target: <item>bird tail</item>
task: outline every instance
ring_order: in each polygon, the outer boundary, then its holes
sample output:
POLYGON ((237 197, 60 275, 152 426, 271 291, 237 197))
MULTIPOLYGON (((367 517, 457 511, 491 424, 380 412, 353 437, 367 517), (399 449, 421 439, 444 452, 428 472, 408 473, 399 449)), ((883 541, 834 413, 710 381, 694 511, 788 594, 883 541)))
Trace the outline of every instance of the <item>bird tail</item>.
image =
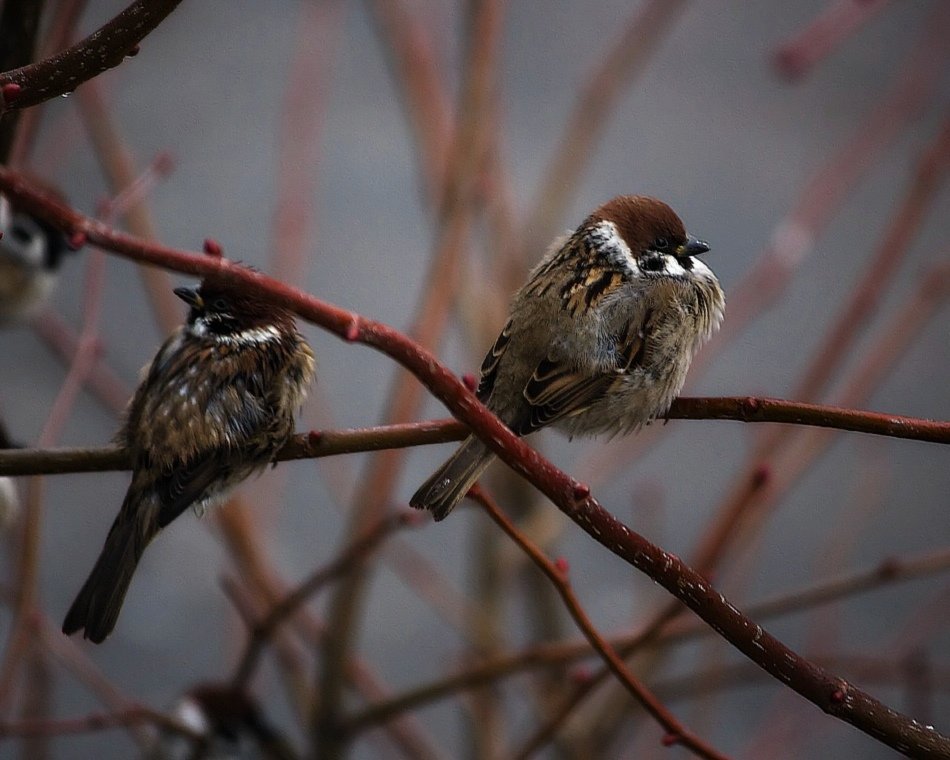
POLYGON ((495 457, 490 449, 476 437, 470 436, 440 468, 421 485, 409 501, 412 507, 431 510, 436 521, 444 519, 465 495, 495 457))
POLYGON ((146 547, 159 531, 155 507, 141 501, 130 492, 110 530, 99 558, 68 612, 62 627, 63 634, 70 635, 84 628, 84 638, 100 644, 113 630, 134 572, 146 547))

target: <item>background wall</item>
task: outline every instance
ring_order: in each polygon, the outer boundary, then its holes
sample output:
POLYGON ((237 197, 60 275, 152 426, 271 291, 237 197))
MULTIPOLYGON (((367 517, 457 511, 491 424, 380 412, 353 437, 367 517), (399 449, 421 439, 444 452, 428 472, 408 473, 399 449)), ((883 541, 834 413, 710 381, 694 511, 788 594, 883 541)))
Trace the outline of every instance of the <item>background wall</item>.
MULTIPOLYGON (((670 4, 664 14, 641 4, 517 2, 501 9, 492 89, 474 126, 488 126, 457 274, 463 281, 436 351, 457 372, 473 372, 503 320, 501 309, 517 283, 515 273, 541 256, 544 242, 617 193, 646 193, 667 200, 713 249, 707 258, 727 292, 726 339, 712 344, 691 376, 690 394, 793 396, 830 327, 858 286, 914 181, 917 163, 948 124, 947 8, 942 2, 887 3, 800 77, 788 79, 775 64, 776 52, 826 8, 818 1, 670 4), (596 147, 548 226, 532 211, 580 92, 634 16, 645 12, 644 65, 603 116, 590 112, 596 147)), ((194 251, 207 236, 219 240, 227 255, 289 278, 312 294, 407 330, 425 293, 439 227, 401 78, 389 52, 386 4, 227 1, 185 2, 141 45, 141 52, 95 84, 139 172, 164 153, 173 167, 146 195, 157 238, 194 251)), ((838 433, 825 440, 797 435, 768 466, 777 498, 742 528, 716 572, 717 584, 738 607, 849 572, 948 546, 948 453, 934 444, 838 433)), ((578 635, 561 609, 545 607, 536 574, 473 506, 445 521, 405 532, 374 567, 354 646, 381 682, 396 693, 475 660, 474 647, 508 651, 535 640, 578 635), (459 630, 425 597, 441 593, 449 610, 480 609, 485 628, 459 630)), ((161 708, 195 682, 226 678, 243 648, 245 628, 222 589, 222 576, 247 577, 218 521, 186 514, 146 552, 114 635, 100 648, 74 642, 125 694, 161 708)), ((556 464, 592 484, 601 501, 624 521, 688 561, 768 432, 762 425, 676 420, 636 441, 573 441, 547 433, 534 440, 556 464)), ((833 606, 768 621, 769 631, 895 706, 947 731, 947 578, 936 576, 855 595, 833 606)), ((942 263, 945 293, 950 192, 940 183, 910 235, 906 256, 887 274, 853 345, 840 345, 831 384, 812 399, 914 416, 950 418, 948 313, 944 305, 900 339, 902 353, 889 360, 884 341, 934 265, 942 263), (883 371, 863 397, 845 400, 852 380, 878 358, 883 371)), ((669 696, 673 711, 716 746, 738 757, 891 757, 890 750, 818 711, 768 678, 745 672, 738 685, 700 677, 743 659, 720 642, 669 647, 661 661, 635 660, 635 669, 657 688, 677 677, 718 687, 710 695, 669 696)), ((370 454, 283 465, 243 489, 259 547, 288 585, 326 563, 346 544, 353 494, 374 466, 370 454)), ((98 551, 128 483, 127 473, 48 477, 43 488, 41 607, 56 628, 98 551)), ((668 598, 531 493, 503 482, 496 487, 552 556, 566 557, 578 595, 602 632, 636 630, 668 598)), ((448 756, 508 754, 523 742, 548 707, 533 680, 506 679, 489 697, 440 700, 414 714, 425 735, 448 756)), ((303 325, 319 357, 319 386, 300 429, 368 426, 384 421, 395 368, 385 357, 303 325)), ((88 213, 111 194, 80 91, 46 106, 29 165, 88 213)), ((0 333, 0 411, 17 440, 35 442, 65 376, 64 364, 29 325, 0 333)), ((129 389, 162 338, 133 263, 107 257, 101 338, 107 365, 129 389)), ((595 750, 606 757, 663 757, 658 727, 608 689, 565 726, 552 757, 595 750), (597 721, 618 704, 620 721, 597 721)), ((404 4, 429 44, 450 110, 464 83, 466 11, 448 3, 418 0, 404 4)), ((80 396, 58 443, 102 446, 118 428, 115 413, 89 393, 80 396)), ((54 757, 127 757, 131 741, 118 730, 54 740, 54 757)), ((51 307, 70 325, 80 326, 87 249, 67 262, 51 307)), ((278 672, 269 661, 253 684, 274 722, 302 742, 278 672)), ((54 715, 72 716, 103 708, 66 668, 53 664, 54 715)), ((449 448, 413 449, 384 503, 401 505, 449 448)), ((96 1, 82 13, 79 37, 121 10, 123 2, 96 1)), ((355 745, 356 757, 388 756, 393 745, 379 732, 355 745)), ((431 399, 412 418, 445 416, 431 399)), ((439 120, 426 117, 429 146, 438 141, 439 120)), ((565 688, 562 674, 543 687, 553 695, 565 688)), ((311 610, 326 615, 324 594, 311 610)), ((5 553, 12 569, 15 533, 5 553)))

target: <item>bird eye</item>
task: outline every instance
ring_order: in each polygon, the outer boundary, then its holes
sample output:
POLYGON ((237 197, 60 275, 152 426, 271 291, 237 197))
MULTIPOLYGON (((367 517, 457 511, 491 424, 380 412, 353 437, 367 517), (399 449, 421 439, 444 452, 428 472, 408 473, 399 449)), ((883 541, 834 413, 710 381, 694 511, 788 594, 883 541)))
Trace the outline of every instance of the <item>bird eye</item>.
POLYGON ((217 298, 212 302, 211 307, 213 311, 219 312, 223 312, 228 309, 228 305, 227 301, 223 298, 217 298))
POLYGON ((666 251, 669 247, 669 241, 664 237, 658 237, 654 243, 654 249, 658 251, 666 251))

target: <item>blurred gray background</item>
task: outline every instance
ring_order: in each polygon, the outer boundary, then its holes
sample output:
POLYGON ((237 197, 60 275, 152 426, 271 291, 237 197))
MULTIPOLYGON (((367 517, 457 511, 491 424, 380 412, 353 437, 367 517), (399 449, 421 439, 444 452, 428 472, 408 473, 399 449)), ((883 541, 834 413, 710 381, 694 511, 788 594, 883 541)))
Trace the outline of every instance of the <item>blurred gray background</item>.
MULTIPOLYGON (((769 62, 777 46, 826 7, 826 1, 786 2, 688 4, 642 76, 622 98, 561 227, 572 228, 596 205, 621 192, 663 197, 714 250, 708 256, 728 295, 759 256, 809 179, 857 133, 889 90, 933 15, 935 2, 892 3, 799 83, 784 83, 769 62)), ((142 167, 162 150, 172 153, 176 168, 149 198, 161 242, 193 250, 213 236, 230 256, 267 269, 286 79, 304 3, 189 0, 143 43, 140 54, 100 80, 127 142, 142 167)), ((403 329, 410 323, 433 244, 432 215, 423 198, 403 110, 365 4, 343 3, 334 40, 325 123, 319 137, 313 233, 303 287, 317 296, 403 329)), ((781 502, 743 569, 724 573, 722 589, 738 606, 834 573, 942 546, 950 541, 948 453, 938 445, 843 434, 781 502)), ((913 167, 949 112, 947 71, 925 106, 862 177, 775 305, 725 348, 689 390, 696 395, 787 395, 857 281, 910 181, 913 167)), ((147 551, 114 635, 89 655, 124 691, 160 707, 193 682, 227 676, 243 643, 243 627, 220 588, 228 561, 211 525, 186 513, 147 551)), ((500 82, 504 162, 516 211, 523 220, 577 93, 632 10, 630 2, 516 3, 507 8, 500 82)), ((737 422, 671 422, 655 447, 596 490, 602 504, 669 550, 687 557, 748 454, 757 430, 737 422)), ((926 625, 917 649, 945 674, 950 650, 945 579, 935 578, 876 591, 833 608, 825 644, 807 615, 788 616, 766 625, 778 637, 811 653, 903 657, 908 634, 926 625)), ((714 712, 679 701, 672 709, 726 753, 757 758, 756 741, 794 731, 797 758, 886 758, 894 753, 763 678, 716 698, 714 712)), ((126 473, 50 477, 46 480, 42 572, 43 608, 58 623, 98 552, 128 482, 126 473)), ((272 477, 289 481, 283 502, 269 505, 267 549, 289 582, 301 578, 339 551, 346 523, 326 474, 349 484, 365 464, 361 455, 315 465, 306 461, 283 466, 246 489, 250 500, 266 495, 272 477)), ((463 641, 385 566, 373 579, 358 649, 394 691, 431 679, 458 663, 463 641)), ((352 427, 377 424, 395 367, 384 356, 303 325, 318 355, 322 405, 308 425, 352 427)), ((569 560, 578 595, 604 631, 625 629, 665 597, 649 581, 568 525, 555 550, 569 560)), ((869 409, 950 419, 948 313, 945 307, 914 340, 866 404, 869 409)), ((64 376, 64 367, 25 327, 0 333, 0 409, 15 437, 35 441, 64 376)), ((49 104, 32 168, 57 182, 76 206, 91 213, 108 191, 78 119, 74 97, 49 104)), ((109 364, 131 385, 163 337, 155 327, 132 263, 109 258, 102 334, 109 364)), ((927 267, 949 254, 950 191, 943 188, 856 353, 865 356, 927 267)), ((475 573, 468 549, 480 513, 464 508, 446 521, 404 535, 461 590, 475 573)), ((460 74, 462 14, 452 4, 419 0, 445 62, 444 80, 455 94, 460 74)), ((116 431, 117 419, 90 397, 81 397, 60 444, 102 446, 116 431)), ((464 756, 464 726, 455 702, 442 700, 416 716, 452 756, 464 756)), ((55 757, 127 757, 133 747, 121 731, 55 740, 55 757)), ((545 433, 545 452, 567 471, 623 443, 574 441, 545 433)), ((84 254, 68 261, 53 304, 69 321, 80 323, 84 254)), ((57 675, 56 714, 69 717, 100 708, 70 677, 57 675)), ((470 352, 460 330, 452 328, 437 352, 458 372, 476 371, 482 346, 470 352)), ((414 450, 397 494, 404 501, 449 449, 414 450)), ((622 758, 655 751, 659 731, 642 720, 616 752, 622 758)), ((267 670, 255 685, 276 722, 288 725, 288 707, 267 670)), ((939 682, 927 701, 928 721, 949 731, 947 682, 939 682)), ((90 1, 81 26, 86 34, 124 6, 123 1, 90 1)), ((663 672, 668 676, 700 669, 706 648, 683 648, 663 672)), ((868 690, 901 710, 913 704, 903 686, 875 683, 868 690)), ((511 644, 525 641, 520 596, 505 611, 511 644)), ((512 703, 512 736, 524 736, 531 710, 512 703)), ((376 757, 380 744, 361 742, 355 756, 376 757)), ((444 416, 444 409, 429 401, 426 416, 444 416)))

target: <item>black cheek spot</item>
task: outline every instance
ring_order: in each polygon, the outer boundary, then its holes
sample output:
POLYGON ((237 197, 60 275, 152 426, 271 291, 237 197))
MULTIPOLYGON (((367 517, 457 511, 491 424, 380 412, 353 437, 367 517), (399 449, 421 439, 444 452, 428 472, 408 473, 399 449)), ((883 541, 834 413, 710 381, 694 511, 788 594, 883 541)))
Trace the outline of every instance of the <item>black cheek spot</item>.
POLYGON ((10 230, 11 235, 16 242, 23 244, 29 243, 33 236, 31 231, 21 224, 15 223, 10 230))
POLYGON ((665 265, 662 256, 648 256, 642 258, 640 262, 640 268, 645 271, 659 272, 665 270, 665 265))

